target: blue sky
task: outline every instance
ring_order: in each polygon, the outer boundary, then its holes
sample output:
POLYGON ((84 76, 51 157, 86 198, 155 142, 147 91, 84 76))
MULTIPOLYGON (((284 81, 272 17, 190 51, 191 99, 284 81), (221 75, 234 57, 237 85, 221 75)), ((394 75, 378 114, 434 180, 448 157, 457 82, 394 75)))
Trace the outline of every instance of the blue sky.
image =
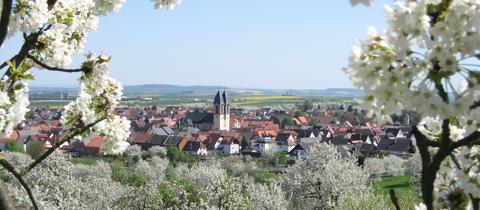
MULTIPOLYGON (((207 85, 250 88, 301 89, 315 89, 339 87, 353 87, 342 70, 347 64, 350 48, 355 44, 357 39, 365 37, 368 26, 373 26, 380 30, 385 28, 385 15, 383 11, 383 5, 392 1, 377 0, 372 7, 357 6, 352 8, 347 0, 321 0, 250 0, 236 1, 214 0, 186 0, 173 11, 159 11, 153 9, 153 4, 147 0, 129 0, 119 12, 102 18, 98 29, 90 35, 85 51, 102 52, 112 55, 111 70, 113 76, 125 85, 146 84, 207 85)), ((78 74, 67 75, 55 72, 33 71, 37 79, 32 85, 56 86, 75 85, 78 74)), ((0 52, 0 59, 10 58, 20 47, 20 38, 16 37, 9 40, 0 52)), ((78 55, 72 67, 78 66, 82 58, 78 55)))

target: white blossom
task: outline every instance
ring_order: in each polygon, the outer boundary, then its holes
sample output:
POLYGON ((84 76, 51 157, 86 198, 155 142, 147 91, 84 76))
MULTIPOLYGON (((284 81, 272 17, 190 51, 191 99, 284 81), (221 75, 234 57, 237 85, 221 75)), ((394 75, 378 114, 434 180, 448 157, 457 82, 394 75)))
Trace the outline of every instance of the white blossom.
POLYGON ((181 3, 181 0, 152 0, 150 1, 154 2, 154 7, 157 9, 165 9, 170 10, 174 9, 177 5, 181 3))
POLYGON ((357 166, 355 159, 342 158, 334 146, 325 144, 318 144, 311 149, 307 160, 295 164, 290 170, 284 184, 284 188, 286 192, 287 199, 291 200, 290 209, 329 209, 335 207, 338 203, 338 198, 342 195, 347 193, 360 194, 368 190, 367 183, 368 175, 364 170, 357 166))
MULTIPOLYGON (((356 87, 361 88, 366 92, 361 104, 380 120, 389 120, 390 113, 398 113, 404 110, 414 110, 421 114, 422 120, 417 127, 420 132, 429 139, 435 141, 459 141, 480 128, 480 107, 475 104, 480 100, 479 71, 472 68, 478 66, 477 56, 480 52, 480 34, 478 30, 480 23, 480 0, 455 0, 451 1, 429 0, 406 0, 395 2, 394 6, 385 6, 388 24, 384 35, 370 29, 367 37, 352 49, 349 66, 345 70, 356 87), (442 5, 447 7, 439 14, 431 15, 431 9, 447 3, 442 5), (445 122, 449 122, 448 127, 448 136, 442 136, 445 122)), ((469 148, 461 148, 454 151, 452 157, 448 157, 441 166, 435 181, 435 208, 452 208, 454 204, 452 193, 467 193, 476 198, 480 197, 479 182, 476 175, 479 163, 477 145, 469 148)), ((426 209, 425 205, 421 204, 416 209, 426 209)))
POLYGON ((367 6, 370 6, 373 1, 374 0, 350 0, 351 5, 354 6, 355 6, 360 3, 361 4, 363 4, 367 6))
POLYGON ((416 206, 415 205, 415 210, 427 210, 427 208, 425 204, 421 203, 419 204, 416 206))
POLYGON ((391 155, 387 156, 382 157, 384 158, 367 158, 364 163, 364 168, 369 174, 378 176, 387 175, 395 176, 399 175, 403 173, 405 160, 397 156, 391 155))
POLYGON ((366 95, 361 103, 380 119, 389 120, 390 113, 398 113, 404 109, 415 110, 425 116, 438 117, 442 119, 459 116, 472 116, 469 112, 475 111, 469 109, 471 104, 479 99, 479 95, 475 77, 467 75, 465 81, 469 84, 469 88, 461 92, 458 88, 454 88, 447 84, 454 78, 464 73, 466 58, 475 56, 480 46, 480 35, 477 31, 479 13, 480 9, 478 1, 468 1, 460 0, 452 2, 443 19, 431 25, 431 20, 427 13, 427 7, 430 1, 424 0, 420 1, 403 1, 396 2, 394 7, 386 6, 388 25, 385 35, 374 33, 369 28, 369 36, 352 49, 349 66, 346 71, 353 83, 364 90, 366 95), (454 93, 455 97, 446 102, 446 96, 441 96, 435 84, 441 84, 447 92, 454 93), (438 77, 441 81, 433 81, 438 77))
POLYGON ((146 177, 147 179, 147 184, 155 189, 160 181, 161 182, 164 178, 164 172, 168 165, 169 165, 169 161, 167 159, 161 158, 157 156, 154 156, 146 161, 142 160, 141 160, 134 166, 134 170, 138 173, 146 177))
POLYGON ((218 161, 209 161, 207 162, 202 162, 194 164, 187 172, 184 177, 201 187, 201 192, 208 198, 207 202, 213 207, 220 209, 249 209, 252 207, 248 196, 243 193, 241 180, 236 177, 229 177, 224 169, 222 169, 218 161))
MULTIPOLYGON (((111 209, 123 193, 124 189, 120 184, 111 180, 110 176, 103 172, 112 170, 102 162, 95 166, 74 165, 70 162, 59 152, 55 152, 33 170, 29 172, 25 179, 29 183, 35 197, 41 209, 111 209)), ((32 206, 24 190, 16 180, 12 177, 12 182, 8 182, 7 189, 12 195, 11 197, 16 205, 32 206)), ((27 155, 15 153, 7 153, 7 160, 17 167, 26 165, 29 161, 27 155)))

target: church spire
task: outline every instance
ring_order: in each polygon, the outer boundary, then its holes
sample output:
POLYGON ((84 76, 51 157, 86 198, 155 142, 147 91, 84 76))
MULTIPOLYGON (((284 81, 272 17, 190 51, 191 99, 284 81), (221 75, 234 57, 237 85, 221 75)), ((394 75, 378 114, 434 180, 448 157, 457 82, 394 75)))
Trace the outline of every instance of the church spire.
POLYGON ((221 103, 220 99, 221 101, 220 97, 220 93, 218 90, 217 93, 214 99, 213 105, 214 104, 220 104, 221 103))
POLYGON ((223 103, 227 104, 227 98, 226 91, 223 91, 222 97, 223 101, 223 103))

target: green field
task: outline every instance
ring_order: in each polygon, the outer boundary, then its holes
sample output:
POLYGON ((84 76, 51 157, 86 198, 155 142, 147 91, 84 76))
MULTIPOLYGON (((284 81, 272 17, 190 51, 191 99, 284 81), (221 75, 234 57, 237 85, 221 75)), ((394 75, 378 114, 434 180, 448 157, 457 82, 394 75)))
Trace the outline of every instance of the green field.
POLYGON ((373 186, 375 191, 375 194, 379 196, 383 196, 386 200, 390 201, 390 197, 389 193, 390 189, 394 189, 399 200, 400 206, 401 204, 401 209, 410 210, 415 210, 414 206, 421 202, 421 199, 414 190, 410 183, 410 177, 406 176, 384 176, 379 180, 373 182, 373 186))
MULTIPOLYGON (((341 102, 347 104, 355 104, 354 100, 346 98, 325 97, 317 96, 304 96, 282 95, 262 95, 259 93, 245 92, 245 94, 241 94, 237 93, 229 95, 229 100, 233 108, 234 107, 259 107, 257 108, 286 105, 294 105, 303 103, 305 100, 309 100, 314 103, 329 102, 341 102)), ((205 107, 210 106, 213 102, 213 95, 208 94, 190 93, 142 93, 140 94, 129 94, 127 100, 123 100, 119 105, 130 106, 148 106, 155 105, 159 107, 162 107, 174 105, 183 105, 191 107, 205 107)), ((70 102, 69 100, 32 100, 30 107, 51 107, 64 106, 70 102)))
POLYGON ((56 108, 61 107, 66 105, 71 101, 69 100, 33 100, 31 101, 30 102, 30 107, 47 107, 56 108))

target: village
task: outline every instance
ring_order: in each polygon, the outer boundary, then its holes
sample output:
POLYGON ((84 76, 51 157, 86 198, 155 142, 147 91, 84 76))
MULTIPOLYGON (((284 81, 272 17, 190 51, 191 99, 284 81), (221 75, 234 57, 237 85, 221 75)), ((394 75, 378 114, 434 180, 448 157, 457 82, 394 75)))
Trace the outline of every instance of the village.
MULTIPOLYGON (((132 145, 138 145, 144 150, 157 146, 168 148, 175 148, 187 155, 207 159, 218 156, 241 155, 247 155, 257 157, 270 153, 278 153, 288 157, 288 163, 293 163, 299 159, 306 160, 308 156, 310 148, 317 143, 326 143, 334 145, 342 156, 361 159, 386 155, 394 155, 407 157, 415 153, 414 138, 411 133, 410 116, 406 114, 397 117, 395 122, 391 125, 379 125, 368 119, 366 111, 350 105, 339 104, 326 107, 311 104, 307 101, 297 109, 277 110, 270 108, 249 109, 230 107, 229 99, 226 91, 218 91, 213 98, 213 104, 207 108, 189 108, 182 106, 170 106, 160 109, 155 106, 141 107, 125 107, 116 109, 116 114, 127 117, 131 122, 131 134, 127 141, 132 145)), ((8 151, 10 145, 15 145, 26 150, 33 147, 29 144, 35 144, 46 149, 57 143, 63 130, 60 120, 62 109, 46 108, 37 108, 32 110, 25 122, 18 126, 10 137, 2 138, 0 142, 0 149, 8 151)), ((104 140, 102 136, 91 136, 84 141, 71 140, 64 143, 59 148, 61 152, 72 157, 95 156, 102 155, 102 147, 104 140)))

